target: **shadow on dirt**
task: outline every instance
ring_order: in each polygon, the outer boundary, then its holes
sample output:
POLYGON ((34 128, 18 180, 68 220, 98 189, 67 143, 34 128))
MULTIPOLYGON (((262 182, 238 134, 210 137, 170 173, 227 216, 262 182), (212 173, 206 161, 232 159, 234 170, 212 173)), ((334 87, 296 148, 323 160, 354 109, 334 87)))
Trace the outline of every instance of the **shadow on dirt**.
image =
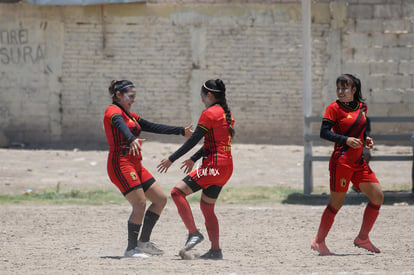
MULTIPOLYGON (((315 194, 307 195, 299 193, 292 193, 281 203, 290 204, 315 205, 326 205, 329 200, 329 194, 315 194)), ((414 205, 414 193, 407 191, 401 191, 397 192, 389 191, 384 191, 384 205, 414 205)), ((365 194, 361 193, 351 192, 347 194, 344 205, 357 205, 363 203, 368 203, 368 199, 365 194)))

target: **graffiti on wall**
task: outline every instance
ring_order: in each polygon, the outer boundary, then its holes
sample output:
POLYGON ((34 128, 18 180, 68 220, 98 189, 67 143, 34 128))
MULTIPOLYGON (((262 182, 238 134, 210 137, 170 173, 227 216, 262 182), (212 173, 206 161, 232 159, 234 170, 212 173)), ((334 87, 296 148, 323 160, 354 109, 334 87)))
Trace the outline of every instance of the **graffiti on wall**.
POLYGON ((22 64, 35 64, 39 62, 39 60, 45 59, 46 51, 46 45, 39 43, 31 43, 29 36, 29 29, 20 28, 18 29, 0 29, 0 63, 4 65, 15 64, 15 65, 22 64))

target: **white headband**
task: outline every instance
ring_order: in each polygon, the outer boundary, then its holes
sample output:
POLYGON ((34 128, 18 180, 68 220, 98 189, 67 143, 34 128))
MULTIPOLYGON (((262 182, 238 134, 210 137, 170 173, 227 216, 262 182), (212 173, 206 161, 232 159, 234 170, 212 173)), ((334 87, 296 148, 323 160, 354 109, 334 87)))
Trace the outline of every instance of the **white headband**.
POLYGON ((217 90, 209 88, 205 85, 205 84, 204 82, 203 86, 206 90, 214 92, 223 92, 221 90, 217 90))

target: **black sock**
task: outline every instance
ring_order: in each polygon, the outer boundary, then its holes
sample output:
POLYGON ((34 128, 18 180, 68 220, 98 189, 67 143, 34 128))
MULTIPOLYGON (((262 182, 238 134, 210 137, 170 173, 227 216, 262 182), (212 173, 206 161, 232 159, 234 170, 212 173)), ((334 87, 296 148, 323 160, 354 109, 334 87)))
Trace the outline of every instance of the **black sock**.
POLYGON ((155 213, 147 210, 145 214, 141 235, 139 240, 142 242, 147 242, 150 240, 150 236, 154 227, 156 223, 160 216, 155 213))
POLYGON ((141 225, 140 224, 136 224, 129 221, 128 222, 128 245, 127 250, 131 250, 135 248, 137 246, 137 242, 138 236, 140 229, 141 225))

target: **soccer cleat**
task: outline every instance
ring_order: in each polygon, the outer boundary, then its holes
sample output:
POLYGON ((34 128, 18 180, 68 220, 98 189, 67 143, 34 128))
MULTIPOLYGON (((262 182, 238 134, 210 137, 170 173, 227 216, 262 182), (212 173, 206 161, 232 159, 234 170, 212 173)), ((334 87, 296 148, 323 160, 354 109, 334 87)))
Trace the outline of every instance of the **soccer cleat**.
POLYGON ((371 243, 370 239, 368 238, 365 240, 363 240, 358 237, 354 240, 354 244, 356 247, 363 248, 369 251, 376 253, 380 253, 381 251, 371 243))
POLYGON ((140 250, 137 246, 135 249, 127 250, 124 253, 124 257, 128 257, 143 258, 148 258, 149 256, 149 255, 140 250))
POLYGON ((184 250, 187 251, 191 250, 196 245, 202 241, 204 240, 204 238, 202 234, 197 230, 197 231, 188 235, 188 238, 185 244, 184 250))
POLYGON ((210 249, 208 252, 200 256, 199 259, 206 259, 217 260, 221 260, 223 259, 223 255, 221 249, 210 249))
POLYGON ((325 241, 321 242, 322 243, 317 243, 316 238, 312 241, 311 246, 311 248, 319 253, 320 256, 324 256, 335 255, 334 253, 330 252, 325 243, 325 241))
POLYGON ((152 255, 161 255, 165 252, 164 251, 156 247, 152 242, 148 241, 149 242, 144 242, 138 241, 137 246, 141 251, 147 254, 152 255))

